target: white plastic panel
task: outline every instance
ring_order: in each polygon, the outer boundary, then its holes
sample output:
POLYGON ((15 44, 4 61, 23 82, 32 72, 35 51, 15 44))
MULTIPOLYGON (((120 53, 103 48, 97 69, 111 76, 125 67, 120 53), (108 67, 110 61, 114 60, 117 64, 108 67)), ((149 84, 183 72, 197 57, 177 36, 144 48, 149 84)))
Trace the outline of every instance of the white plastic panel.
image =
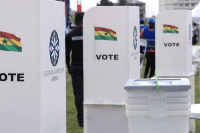
MULTIPOLYGON (((156 67, 158 74, 158 76, 190 76, 192 73, 192 22, 191 11, 185 10, 168 10, 160 12, 156 18, 156 67), (164 28, 163 30, 164 25, 168 25, 173 26, 177 28, 178 33, 164 33, 164 28)), ((171 31, 175 30, 172 28, 170 28, 170 32, 171 31)))
MULTIPOLYGON (((5 5, 0 10, 2 13, 1 18, 0 32, 6 32, 14 35, 21 39, 20 42, 22 46, 22 52, 6 51, 0 50, 1 61, 0 72, 0 79, 4 79, 5 74, 10 77, 4 81, 0 80, 0 121, 0 133, 66 133, 66 99, 65 64, 65 26, 64 3, 60 2, 43 0, 9 0, 7 1, 1 1, 1 5, 5 5), (58 62, 56 66, 52 66, 50 56, 49 50, 51 34, 54 29, 58 32, 60 46, 58 62), (12 80, 10 73, 16 74, 12 80), (57 71, 58 68, 61 71, 57 71)), ((2 40, 0 40, 0 45, 2 44, 2 40)), ((10 37, 4 37, 8 39, 10 37)))

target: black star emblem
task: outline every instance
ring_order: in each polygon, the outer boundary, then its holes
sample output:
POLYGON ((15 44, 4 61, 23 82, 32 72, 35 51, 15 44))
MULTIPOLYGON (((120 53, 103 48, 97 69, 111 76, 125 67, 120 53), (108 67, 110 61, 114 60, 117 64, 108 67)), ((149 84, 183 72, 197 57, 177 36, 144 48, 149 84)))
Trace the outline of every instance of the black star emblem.
POLYGON ((2 39, 3 43, 3 44, 7 44, 7 42, 5 38, 3 41, 2 39))
POLYGON ((108 33, 105 33, 106 36, 108 33))

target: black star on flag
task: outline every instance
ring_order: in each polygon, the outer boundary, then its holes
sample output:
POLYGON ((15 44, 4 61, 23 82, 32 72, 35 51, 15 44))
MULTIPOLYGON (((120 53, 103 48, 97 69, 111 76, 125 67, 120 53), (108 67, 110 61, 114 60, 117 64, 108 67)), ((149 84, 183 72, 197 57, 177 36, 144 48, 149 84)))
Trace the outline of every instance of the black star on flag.
POLYGON ((7 44, 7 42, 5 38, 3 41, 2 39, 3 43, 3 44, 7 44))

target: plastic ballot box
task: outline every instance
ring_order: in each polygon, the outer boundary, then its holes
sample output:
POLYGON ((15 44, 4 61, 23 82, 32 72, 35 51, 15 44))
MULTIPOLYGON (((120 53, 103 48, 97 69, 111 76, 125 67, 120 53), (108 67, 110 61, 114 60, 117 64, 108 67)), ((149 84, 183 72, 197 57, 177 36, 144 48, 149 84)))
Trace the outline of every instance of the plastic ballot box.
POLYGON ((188 79, 184 78, 179 79, 149 79, 145 80, 141 79, 139 80, 133 79, 129 79, 124 87, 126 91, 126 114, 128 118, 129 132, 130 133, 188 133, 189 124, 190 106, 191 106, 190 101, 190 90, 191 86, 188 79))

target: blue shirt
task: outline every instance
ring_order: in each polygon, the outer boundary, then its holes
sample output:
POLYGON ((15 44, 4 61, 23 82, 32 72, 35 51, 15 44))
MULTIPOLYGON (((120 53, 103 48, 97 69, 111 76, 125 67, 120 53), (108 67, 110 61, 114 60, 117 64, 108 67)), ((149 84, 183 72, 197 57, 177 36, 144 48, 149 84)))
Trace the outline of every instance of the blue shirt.
POLYGON ((145 25, 141 25, 140 28, 140 33, 141 31, 141 30, 145 28, 146 26, 145 25))
POLYGON ((143 40, 144 38, 147 42, 147 48, 146 52, 151 52, 155 51, 155 26, 152 32, 151 30, 150 32, 149 28, 148 30, 149 26, 146 26, 144 29, 143 40))

